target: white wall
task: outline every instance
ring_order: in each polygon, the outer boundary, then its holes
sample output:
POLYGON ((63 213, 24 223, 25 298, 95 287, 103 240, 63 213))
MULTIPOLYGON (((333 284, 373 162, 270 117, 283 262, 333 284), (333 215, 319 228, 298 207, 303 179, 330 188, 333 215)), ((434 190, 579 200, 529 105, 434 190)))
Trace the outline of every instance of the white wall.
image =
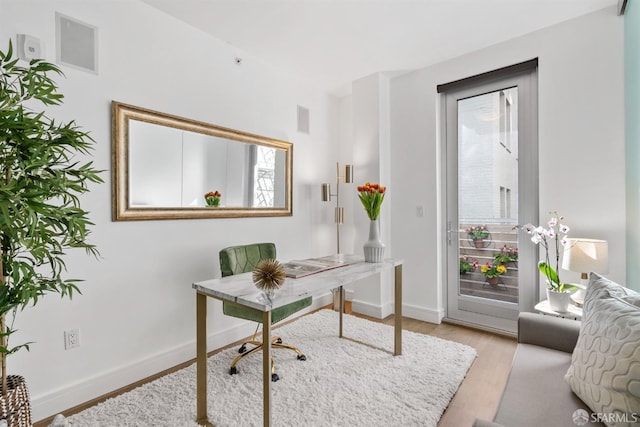
MULTIPOLYGON (((260 241, 275 241, 280 260, 330 254, 334 249, 334 241, 326 236, 333 225, 322 216, 319 182, 332 181, 337 144, 335 129, 339 102, 306 83, 174 19, 138 1, 60 1, 0 0, 0 44, 6 50, 9 38, 20 32, 40 38, 45 44, 46 60, 55 61, 55 10, 99 28, 99 71, 97 75, 63 67, 67 79, 58 79, 66 104, 49 111, 58 120, 74 120, 96 140, 95 164, 104 171, 105 184, 93 186, 82 202, 96 224, 90 239, 101 250, 101 259, 93 260, 80 251, 70 251, 68 261, 69 277, 84 279, 83 294, 69 301, 51 295, 19 316, 12 344, 33 340, 30 352, 23 351, 9 357, 9 371, 26 376, 37 420, 195 357, 195 297, 190 283, 219 275, 217 252, 225 246, 260 241), (287 141, 294 142, 293 217, 274 218, 111 222, 110 137, 110 102, 114 100, 287 141), (310 109, 312 135, 296 133, 296 108, 300 104, 310 109), (63 330, 80 328, 81 347, 64 351, 63 330), (241 67, 234 63, 236 55, 243 58, 241 67)), ((210 349, 252 333, 252 326, 223 317, 219 303, 211 301, 209 315, 210 349)))
MULTIPOLYGON (((555 210, 564 216, 573 237, 601 238, 610 241, 610 278, 625 282, 625 208, 623 60, 623 22, 613 7, 395 78, 391 83, 391 167, 393 172, 392 241, 395 257, 405 259, 404 276, 404 295, 405 313, 427 320, 442 316, 444 308, 442 274, 438 248, 445 236, 439 209, 439 147, 436 85, 452 81, 533 58, 539 57, 539 148, 540 220, 546 222, 549 212, 555 210), (416 217, 416 204, 425 206, 424 218, 416 217)), ((567 280, 578 281, 579 276, 567 272, 567 280)))
MULTIPOLYGON (((82 202, 96 224, 92 238, 103 254, 95 261, 78 252, 69 253, 69 277, 85 278, 84 294, 70 301, 50 296, 20 315, 14 342, 35 341, 30 351, 10 356, 9 369, 28 378, 36 420, 194 357, 195 319, 192 282, 218 275, 217 251, 224 246, 261 240, 276 242, 281 260, 322 255, 336 250, 332 203, 320 203, 320 182, 335 183, 335 163, 360 163, 362 152, 354 152, 354 140, 370 131, 390 128, 390 136, 378 135, 371 144, 389 138, 388 150, 378 151, 392 160, 378 164, 379 179, 389 186, 389 199, 385 203, 392 226, 383 236, 396 258, 404 258, 404 314, 437 322, 443 314, 443 292, 438 247, 443 237, 439 210, 437 85, 535 57, 540 59, 539 77, 540 157, 540 217, 545 218, 548 211, 559 210, 572 228, 572 234, 610 240, 611 279, 624 281, 624 155, 622 61, 622 24, 612 8, 392 79, 363 80, 360 97, 337 100, 223 42, 214 39, 137 1, 66 1, 0 0, 0 41, 22 32, 42 39, 46 46, 46 58, 54 61, 54 10, 99 27, 99 75, 64 68, 68 79, 58 81, 66 99, 65 105, 51 110, 60 121, 74 119, 98 141, 95 160, 108 183, 94 186, 82 202), (281 218, 111 222, 109 101, 116 100, 164 112, 294 142, 294 217, 281 218), (298 104, 311 109, 311 135, 296 133, 296 108, 298 104), (63 348, 63 330, 80 327, 82 346, 66 352, 63 348), (369 97, 376 105, 374 125, 360 107, 369 97), (244 58, 241 67, 234 63, 236 55, 244 58), (424 216, 417 216, 416 206, 424 207, 424 216)), ((363 212, 356 197, 340 197, 348 215, 343 231, 343 252, 361 253, 363 212)), ((210 349, 250 333, 237 322, 222 316, 218 303, 210 302, 210 349)), ((356 169, 356 185, 370 179, 356 169)), ((340 187, 344 194, 355 194, 355 185, 340 187)))

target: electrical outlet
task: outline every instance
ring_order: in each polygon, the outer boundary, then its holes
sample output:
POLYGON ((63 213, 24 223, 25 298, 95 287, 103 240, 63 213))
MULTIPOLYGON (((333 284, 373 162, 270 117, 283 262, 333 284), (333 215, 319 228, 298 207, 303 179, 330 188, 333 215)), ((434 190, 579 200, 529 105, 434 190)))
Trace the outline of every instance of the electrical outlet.
POLYGON ((72 329, 64 332, 65 346, 65 350, 72 349, 70 348, 78 347, 80 344, 80 338, 79 329, 72 329))

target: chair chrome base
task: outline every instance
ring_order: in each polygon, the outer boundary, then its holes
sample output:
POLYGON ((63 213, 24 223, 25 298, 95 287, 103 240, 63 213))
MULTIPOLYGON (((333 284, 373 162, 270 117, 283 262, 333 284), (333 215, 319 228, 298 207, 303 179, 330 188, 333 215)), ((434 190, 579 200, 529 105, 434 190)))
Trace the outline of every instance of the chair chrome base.
MULTIPOLYGON (((241 353, 232 361, 229 371, 229 375, 237 374, 238 370, 236 366, 244 357, 262 351, 263 348, 262 341, 256 340, 257 330, 252 340, 244 342, 237 352, 241 353), (255 346, 247 351, 247 345, 255 346)), ((276 336, 271 338, 271 345, 272 349, 282 348, 291 350, 297 353, 297 359, 301 361, 305 361, 306 357, 298 348, 292 345, 284 343, 280 337, 276 336)), ((278 381, 279 377, 275 372, 275 362, 273 356, 271 356, 271 378, 272 382, 278 381)))

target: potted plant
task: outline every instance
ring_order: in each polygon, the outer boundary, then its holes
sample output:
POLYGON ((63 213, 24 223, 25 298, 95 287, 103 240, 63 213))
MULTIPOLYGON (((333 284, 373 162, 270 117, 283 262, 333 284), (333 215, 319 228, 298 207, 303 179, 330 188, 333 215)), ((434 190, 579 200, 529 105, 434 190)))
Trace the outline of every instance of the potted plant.
POLYGON ((540 271, 546 278, 547 295, 551 309, 560 312, 566 312, 570 301, 570 293, 578 289, 578 285, 565 283, 560 280, 559 271, 560 245, 565 246, 567 243, 567 235, 570 230, 568 226, 560 223, 563 218, 556 213, 558 212, 553 212, 551 217, 547 224, 548 228, 527 224, 521 228, 531 236, 531 241, 542 246, 545 252, 545 259, 539 262, 538 267, 540 271), (555 262, 555 268, 552 264, 552 255, 555 262), (553 248, 553 255, 550 254, 550 248, 553 248))
POLYGON ((217 207, 219 206, 222 195, 219 191, 215 190, 216 191, 211 191, 207 193, 204 195, 205 201, 207 206, 212 207, 217 207))
POLYGON ((466 274, 474 270, 474 267, 469 260, 467 256, 461 255, 460 258, 460 268, 459 270, 461 275, 466 274))
POLYGON ((71 298, 78 290, 78 280, 63 278, 65 249, 82 248, 92 255, 97 256, 97 249, 86 241, 91 223, 87 212, 81 209, 78 196, 88 191, 88 184, 103 182, 93 164, 76 158, 77 153, 83 156, 91 152, 94 141, 73 122, 61 123, 34 109, 38 106, 54 106, 62 103, 63 98, 49 74, 63 75, 58 67, 39 59, 32 60, 24 67, 14 55, 11 40, 6 52, 0 51, 0 201, 0 260, 1 264, 0 287, 0 355, 2 380, 0 397, 1 419, 6 419, 9 425, 30 425, 30 404, 23 379, 18 376, 8 376, 6 363, 8 356, 22 349, 29 349, 29 343, 10 346, 9 339, 15 331, 13 325, 18 312, 37 303, 47 293, 56 293, 71 298), (6 410, 13 405, 13 411, 6 410))
POLYGON ((487 263, 480 267, 481 271, 484 275, 487 281, 490 285, 496 287, 499 283, 499 277, 507 272, 507 268, 502 264, 497 264, 495 263, 491 264, 487 263))
POLYGON ((466 229, 467 236, 473 243, 476 248, 483 248, 485 244, 485 239, 489 238, 490 234, 488 230, 485 225, 479 225, 477 226, 471 226, 466 229))
POLYGON ((366 182, 364 186, 357 186, 358 196, 365 210, 370 221, 369 234, 369 240, 363 246, 364 253, 366 262, 382 262, 384 258, 384 250, 385 246, 380 239, 379 224, 378 220, 383 201, 386 194, 386 187, 376 183, 366 182))
POLYGON ((493 254, 495 264, 496 263, 503 264, 512 263, 516 263, 518 259, 518 249, 514 247, 509 247, 506 245, 504 245, 499 252, 493 254))

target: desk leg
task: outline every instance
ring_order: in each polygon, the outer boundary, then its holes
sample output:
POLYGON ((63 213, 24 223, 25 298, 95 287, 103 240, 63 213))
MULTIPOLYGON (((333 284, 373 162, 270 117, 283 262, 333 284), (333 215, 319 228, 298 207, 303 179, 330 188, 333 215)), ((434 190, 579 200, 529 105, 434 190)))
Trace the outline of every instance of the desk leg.
POLYGON ((339 288, 339 337, 342 338, 343 336, 343 317, 345 301, 345 291, 342 285, 339 288))
POLYGON ((395 311, 394 310, 395 330, 394 355, 402 355, 402 264, 395 266, 395 276, 394 280, 395 284, 395 293, 394 297, 395 311))
POLYGON ((206 326, 207 310, 207 296, 200 293, 196 293, 196 358, 197 394, 197 415, 196 420, 199 425, 210 425, 207 413, 207 330, 206 326))
POLYGON ((271 424, 271 311, 267 311, 263 313, 263 335, 262 339, 263 345, 263 423, 264 427, 269 427, 271 424))

